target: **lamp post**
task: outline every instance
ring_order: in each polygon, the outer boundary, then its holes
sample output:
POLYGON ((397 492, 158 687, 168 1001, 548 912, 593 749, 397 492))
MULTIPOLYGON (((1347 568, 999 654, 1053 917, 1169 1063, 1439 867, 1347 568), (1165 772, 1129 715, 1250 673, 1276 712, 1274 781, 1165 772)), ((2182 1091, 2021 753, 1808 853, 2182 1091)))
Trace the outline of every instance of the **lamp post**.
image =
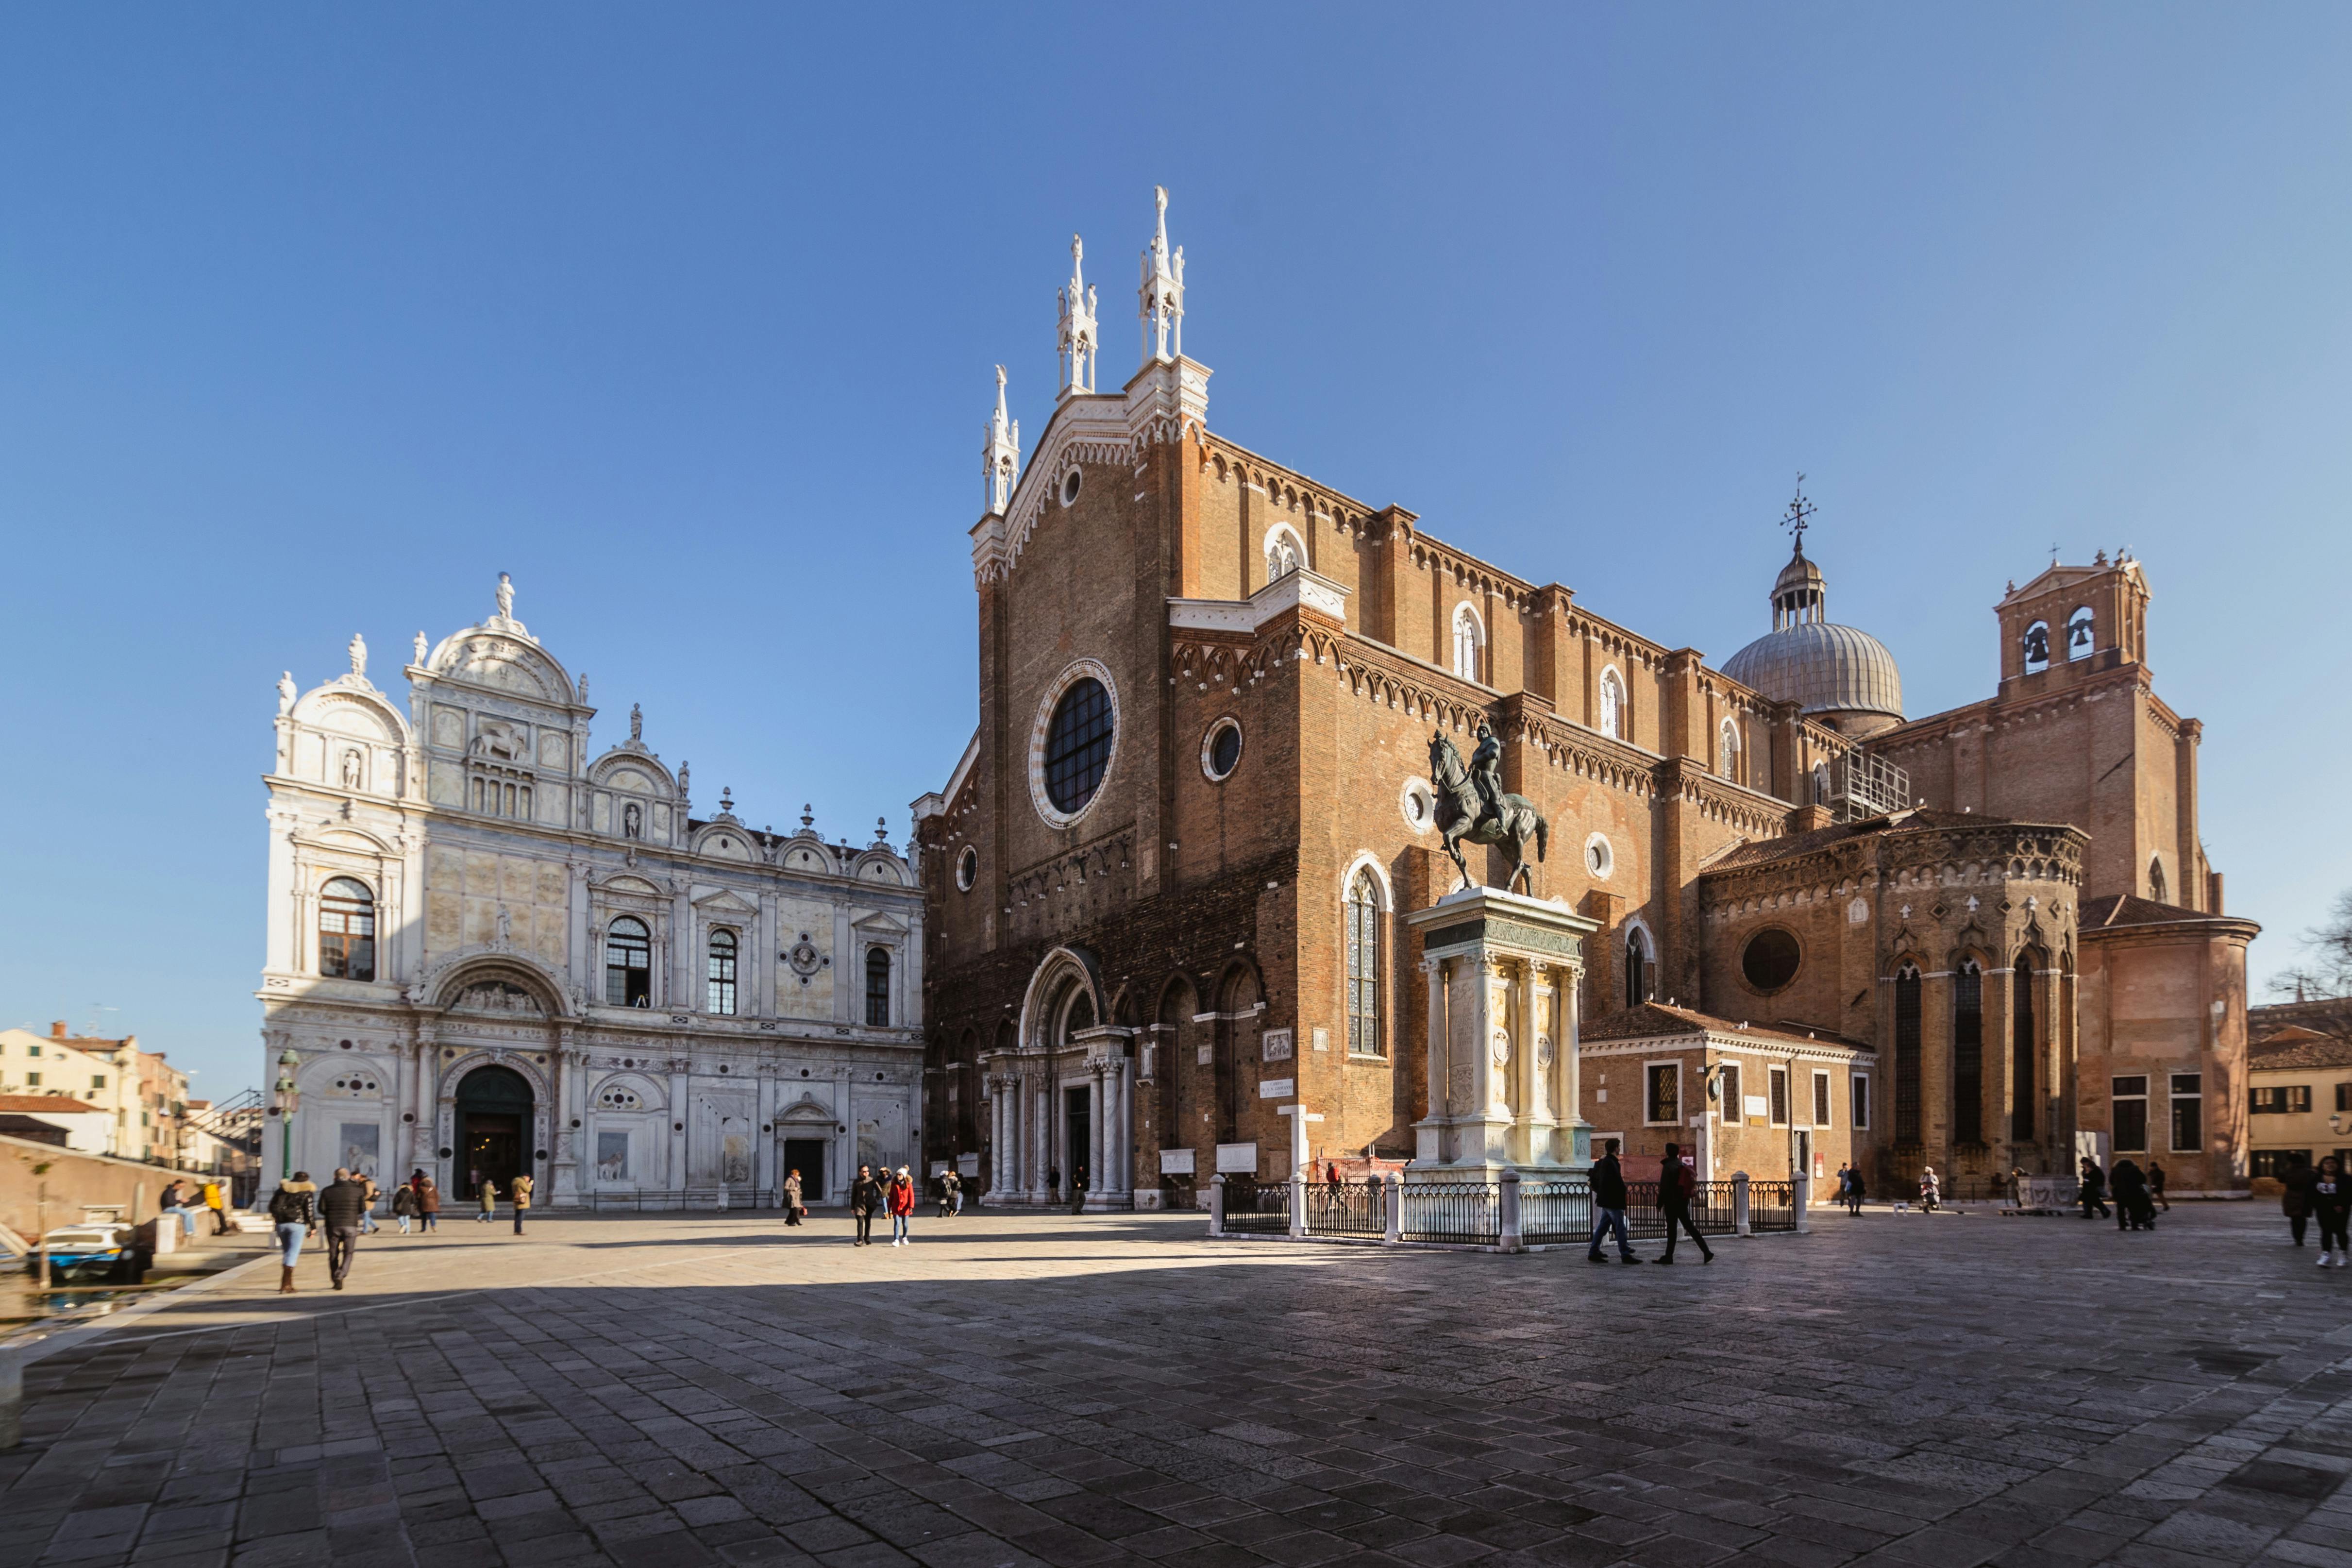
POLYGON ((291 1123, 299 1096, 293 1072, 299 1064, 299 1055, 289 1047, 282 1053, 277 1061, 281 1072, 274 1085, 278 1109, 281 1119, 281 1183, 291 1181, 291 1123))

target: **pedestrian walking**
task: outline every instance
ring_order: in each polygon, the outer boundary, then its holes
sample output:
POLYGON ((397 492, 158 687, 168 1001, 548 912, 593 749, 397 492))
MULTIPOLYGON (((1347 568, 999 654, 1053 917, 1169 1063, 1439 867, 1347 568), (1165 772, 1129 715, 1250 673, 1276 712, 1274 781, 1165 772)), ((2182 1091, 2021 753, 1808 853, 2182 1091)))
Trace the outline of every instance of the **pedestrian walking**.
POLYGON ((1858 1216, 1864 1200, 1865 1190, 1863 1173, 1858 1166, 1849 1166, 1847 1173, 1847 1185, 1845 1194, 1850 1215, 1858 1216))
POLYGON ((441 1196, 436 1182, 420 1172, 416 1179, 418 1197, 418 1211, 421 1232, 437 1231, 437 1215, 441 1203, 441 1196))
POLYGON ((1049 1165, 1046 1176, 1048 1187, 1049 1200, 1058 1202, 1060 1194, 1060 1173, 1057 1166, 1049 1165))
POLYGON ((2085 1156, 2080 1161, 2080 1200, 2084 1217, 2088 1220, 2094 1217, 2111 1217, 2111 1211, 2106 1201, 2107 1178, 2105 1172, 2093 1158, 2085 1156))
POLYGON ((954 1166, 951 1163, 942 1173, 940 1178, 940 1216, 943 1219, 950 1217, 957 1212, 960 1196, 961 1179, 954 1166))
POLYGON ((787 1226, 801 1226, 805 1211, 803 1202, 803 1188, 800 1171, 793 1169, 788 1173, 783 1187, 787 1226))
POLYGON ((295 1293, 294 1271, 303 1240, 317 1223, 316 1197, 318 1190, 305 1171, 296 1171, 290 1180, 282 1182, 268 1202, 268 1212, 281 1255, 282 1268, 279 1293, 295 1293))
POLYGON ((478 1223, 490 1223, 494 1221, 499 1193, 495 1182, 487 1176, 478 1176, 478 1223))
POLYGON ((352 1262, 368 1199, 368 1186, 344 1168, 335 1170, 333 1182, 317 1195, 318 1220, 326 1232, 327 1257, 332 1289, 342 1290, 352 1262))
POLYGON ((354 1177, 365 1188, 366 1206, 362 1210, 360 1228, 362 1234, 372 1234, 381 1230, 373 1216, 374 1208, 380 1198, 381 1190, 372 1175, 359 1174, 354 1177))
POLYGON ((227 1217, 227 1194, 223 1184, 216 1177, 207 1179, 203 1185, 203 1203, 211 1215, 214 1225, 213 1235, 219 1236, 230 1234, 233 1228, 227 1217))
POLYGON ((2147 1184, 2151 1201, 2165 1212, 2169 1213, 2169 1205, 2165 1193, 2167 1174, 2160 1163, 2152 1157, 2147 1169, 2147 1184))
POLYGON ((2298 1152, 2292 1157, 2289 1169, 2279 1177, 2282 1186, 2282 1211, 2289 1220, 2294 1246, 2300 1247, 2305 1245, 2307 1222, 2312 1211, 2312 1192, 2317 1175, 2304 1154, 2298 1152))
POLYGON ((2116 1162, 2110 1173, 2118 1230, 2154 1230, 2154 1210, 2148 1197, 2145 1173, 2127 1157, 2116 1162))
POLYGON ((1604 1237, 1613 1235, 1622 1263, 1635 1264, 1639 1259, 1631 1245, 1625 1215, 1629 1196, 1619 1159, 1620 1140, 1605 1140, 1603 1156, 1593 1163, 1589 1175, 1589 1185, 1594 1206, 1595 1220, 1589 1243, 1588 1260, 1598 1264, 1607 1261, 1602 1249, 1604 1237))
POLYGON ((1673 1264, 1677 1225, 1701 1250, 1704 1263, 1712 1264, 1712 1249, 1696 1229, 1690 1215, 1690 1205, 1697 1191, 1695 1161, 1683 1155, 1677 1143, 1665 1144, 1659 1184, 1659 1201, 1665 1222, 1665 1251, 1654 1263, 1673 1264))
POLYGON ((875 1211, 885 1202, 882 1185, 875 1179, 870 1165, 861 1164, 849 1194, 851 1213, 856 1223, 855 1246, 870 1245, 872 1219, 875 1211))
POLYGON ((916 1205, 916 1188, 908 1168, 903 1165, 898 1168, 887 1194, 887 1205, 891 1222, 893 1247, 908 1245, 910 1240, 910 1219, 916 1205))
POLYGON ((951 1161, 949 1173, 955 1183, 950 1192, 951 1214, 960 1216, 964 1198, 964 1184, 956 1162, 951 1161))
POLYGON ((2352 1237, 2347 1237, 2347 1223, 2352 1221, 2352 1181, 2347 1181, 2340 1158, 2332 1154, 2320 1160, 2310 1191, 2313 1212, 2319 1222, 2322 1249, 2318 1266, 2343 1268, 2352 1261, 2352 1237))
POLYGON ((513 1213, 513 1235, 523 1235, 523 1223, 525 1213, 531 1205, 534 1180, 527 1172, 513 1178, 509 1189, 513 1213))
POLYGON ((395 1190, 392 1203, 392 1213, 398 1224, 401 1235, 412 1234, 412 1224, 421 1211, 420 1201, 415 1187, 409 1184, 404 1184, 395 1190))
POLYGON ((1070 1185, 1071 1213, 1076 1215, 1083 1212, 1087 1186, 1087 1174, 1085 1167, 1081 1166, 1076 1169, 1073 1175, 1070 1185))

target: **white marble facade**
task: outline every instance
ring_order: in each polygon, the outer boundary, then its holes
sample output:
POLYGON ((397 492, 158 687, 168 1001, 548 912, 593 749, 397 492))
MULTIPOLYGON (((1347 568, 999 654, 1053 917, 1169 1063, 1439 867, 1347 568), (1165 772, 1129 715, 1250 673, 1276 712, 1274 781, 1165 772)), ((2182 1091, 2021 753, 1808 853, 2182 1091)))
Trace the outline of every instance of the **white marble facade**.
MULTIPOLYGON (((692 814, 687 765, 672 770, 646 744, 635 709, 625 740, 594 752, 586 678, 574 679, 512 616, 512 588, 501 576, 497 613, 432 647, 416 635, 405 704, 369 681, 365 645, 352 638, 350 672, 306 692, 281 679, 268 799, 268 946, 262 986, 265 1084, 281 1080, 283 1052, 296 1053, 292 1162, 319 1178, 337 1165, 371 1163, 386 1186, 421 1166, 453 1201, 464 1186, 461 1111, 479 1109, 488 1079, 506 1084, 541 1204, 696 1202, 782 1184, 787 1159, 821 1150, 826 1200, 840 1201, 859 1162, 914 1164, 920 1146, 922 903, 909 857, 880 837, 866 847, 821 840, 804 814, 793 834, 747 827, 726 799, 707 820, 692 814), (370 951, 336 961, 337 929, 365 920, 370 951), (514 1072, 530 1092, 524 1108, 510 1078, 467 1076, 493 1065, 514 1072)), ((284 1125, 268 1120, 264 1191, 278 1178, 284 1125)))

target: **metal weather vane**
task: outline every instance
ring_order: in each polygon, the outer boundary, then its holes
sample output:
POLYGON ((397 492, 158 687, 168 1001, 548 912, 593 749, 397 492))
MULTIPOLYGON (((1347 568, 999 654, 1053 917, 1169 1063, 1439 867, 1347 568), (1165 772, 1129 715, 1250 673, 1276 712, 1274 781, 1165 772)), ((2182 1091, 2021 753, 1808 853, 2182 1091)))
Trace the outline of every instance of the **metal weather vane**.
POLYGON ((1801 487, 1806 475, 1801 471, 1797 477, 1796 492, 1784 516, 1780 521, 1780 525, 1790 531, 1798 552, 1801 553, 1801 538, 1817 509, 1804 497, 1801 487))

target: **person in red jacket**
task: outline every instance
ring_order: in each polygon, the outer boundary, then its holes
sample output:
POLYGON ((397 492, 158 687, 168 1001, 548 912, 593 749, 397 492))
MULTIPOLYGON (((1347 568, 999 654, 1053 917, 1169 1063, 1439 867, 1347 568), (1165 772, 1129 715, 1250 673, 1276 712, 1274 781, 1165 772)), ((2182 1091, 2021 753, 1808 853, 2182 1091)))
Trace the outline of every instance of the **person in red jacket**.
POLYGON ((909 1223, 916 1201, 916 1190, 908 1168, 903 1165, 897 1170, 887 1193, 887 1205, 891 1217, 893 1246, 904 1246, 909 1243, 909 1223))

